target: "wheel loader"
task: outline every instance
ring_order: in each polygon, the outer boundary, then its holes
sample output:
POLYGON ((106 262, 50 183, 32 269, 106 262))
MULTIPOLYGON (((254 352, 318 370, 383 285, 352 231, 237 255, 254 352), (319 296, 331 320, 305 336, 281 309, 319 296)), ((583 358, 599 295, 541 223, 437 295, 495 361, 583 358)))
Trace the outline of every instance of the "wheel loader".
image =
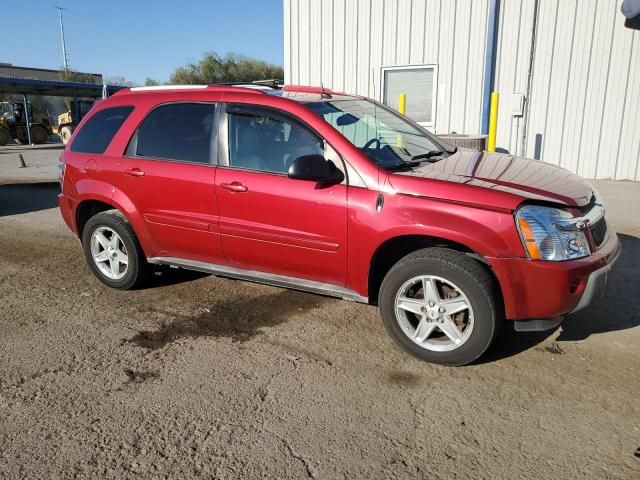
MULTIPOLYGON (((5 145, 14 139, 23 145, 29 142, 26 124, 26 116, 24 110, 24 104, 16 102, 0 102, 0 146, 5 145)), ((53 132, 51 122, 46 114, 34 114, 29 106, 29 123, 31 131, 31 141, 35 144, 41 144, 46 142, 48 138, 53 132)))
POLYGON ((54 133, 58 134, 65 145, 67 144, 76 126, 88 112, 94 104, 95 100, 71 100, 68 111, 58 116, 58 123, 57 130, 54 126, 54 133))

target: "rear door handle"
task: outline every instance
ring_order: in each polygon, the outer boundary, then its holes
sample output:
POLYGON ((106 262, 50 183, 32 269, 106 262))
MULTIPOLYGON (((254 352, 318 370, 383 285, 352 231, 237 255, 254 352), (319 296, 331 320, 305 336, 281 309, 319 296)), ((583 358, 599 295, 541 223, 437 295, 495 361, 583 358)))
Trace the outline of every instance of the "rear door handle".
POLYGON ((126 175, 137 177, 141 177, 145 175, 144 171, 143 171, 138 168, 135 168, 131 169, 123 170, 126 175))
POLYGON ((235 182, 227 183, 221 183, 220 186, 222 188, 229 191, 238 193, 245 192, 249 189, 241 183, 237 181, 233 181, 235 182))

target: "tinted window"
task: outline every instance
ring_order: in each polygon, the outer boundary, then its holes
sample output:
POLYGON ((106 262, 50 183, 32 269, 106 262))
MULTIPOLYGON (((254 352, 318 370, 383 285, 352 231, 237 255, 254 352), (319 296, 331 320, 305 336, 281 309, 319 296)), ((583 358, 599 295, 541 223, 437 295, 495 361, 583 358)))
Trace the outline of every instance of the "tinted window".
POLYGON ((211 137, 215 108, 213 104, 180 103, 161 106, 151 111, 138 129, 136 154, 139 156, 202 163, 209 163, 210 159, 211 137))
POLYGON ((99 111, 89 118, 82 128, 78 131, 70 149, 75 152, 100 154, 104 152, 116 133, 133 109, 132 105, 119 107, 107 108, 99 111))
POLYGON ((229 113, 229 160, 230 166, 234 167, 278 173, 286 173, 290 165, 297 158, 304 155, 323 154, 322 143, 308 131, 295 123, 276 116, 257 114, 229 113))

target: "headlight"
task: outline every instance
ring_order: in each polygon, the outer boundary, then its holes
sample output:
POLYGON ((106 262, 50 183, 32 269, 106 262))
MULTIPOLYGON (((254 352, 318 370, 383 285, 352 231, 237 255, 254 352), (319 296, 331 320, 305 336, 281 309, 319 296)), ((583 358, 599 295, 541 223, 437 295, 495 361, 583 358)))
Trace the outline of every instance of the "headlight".
POLYGON ((560 209, 534 205, 526 205, 517 209, 515 217, 517 227, 525 249, 530 259, 539 260, 557 261, 581 258, 590 255, 590 251, 587 239, 583 231, 565 229, 561 227, 570 225, 569 221, 574 218, 570 213, 560 209))

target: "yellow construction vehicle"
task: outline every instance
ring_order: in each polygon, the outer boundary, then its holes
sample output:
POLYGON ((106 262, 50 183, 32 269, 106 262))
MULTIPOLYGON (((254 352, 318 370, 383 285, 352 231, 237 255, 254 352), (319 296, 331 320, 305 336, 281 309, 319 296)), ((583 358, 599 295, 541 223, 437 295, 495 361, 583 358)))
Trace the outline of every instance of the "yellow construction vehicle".
POLYGON ((54 127, 54 133, 58 134, 65 145, 67 144, 76 126, 88 112, 94 104, 95 100, 72 100, 67 111, 58 116, 58 123, 57 127, 54 127), (76 116, 80 118, 73 118, 76 116))
MULTIPOLYGON (((24 104, 17 102, 0 102, 0 146, 5 145, 15 139, 21 144, 25 144, 29 141, 26 123, 27 119, 24 110, 24 104)), ((48 138, 53 132, 50 119, 46 114, 34 114, 31 107, 29 105, 29 124, 31 132, 31 142, 34 144, 41 144, 46 142, 48 138)))

